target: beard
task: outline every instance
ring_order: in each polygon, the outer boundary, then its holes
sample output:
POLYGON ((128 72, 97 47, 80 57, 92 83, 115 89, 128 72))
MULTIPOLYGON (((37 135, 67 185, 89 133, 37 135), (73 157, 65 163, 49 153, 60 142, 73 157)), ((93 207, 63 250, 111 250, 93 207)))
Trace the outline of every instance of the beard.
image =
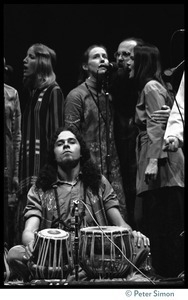
POLYGON ((80 161, 80 157, 76 159, 74 159, 71 157, 67 157, 60 161, 57 161, 57 165, 64 171, 68 170, 73 169, 78 165, 80 161))
POLYGON ((128 78, 128 76, 129 72, 127 67, 123 66, 122 67, 118 69, 117 74, 118 79, 119 79, 123 80, 128 78))

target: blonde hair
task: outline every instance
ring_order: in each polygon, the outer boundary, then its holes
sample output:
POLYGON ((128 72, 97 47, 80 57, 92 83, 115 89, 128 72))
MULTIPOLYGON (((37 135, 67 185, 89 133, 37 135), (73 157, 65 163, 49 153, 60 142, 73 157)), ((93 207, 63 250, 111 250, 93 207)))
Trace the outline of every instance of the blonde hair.
POLYGON ((56 76, 53 70, 56 62, 56 54, 54 50, 45 45, 40 43, 36 43, 31 46, 31 47, 35 54, 37 59, 36 69, 34 73, 28 78, 24 79, 24 85, 27 86, 39 88, 42 88, 49 85, 56 80, 56 76))

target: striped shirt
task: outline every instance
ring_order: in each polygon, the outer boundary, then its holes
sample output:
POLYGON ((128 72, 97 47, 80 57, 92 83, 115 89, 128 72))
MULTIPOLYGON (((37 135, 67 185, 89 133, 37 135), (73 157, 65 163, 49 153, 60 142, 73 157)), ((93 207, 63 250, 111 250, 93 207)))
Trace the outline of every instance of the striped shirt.
POLYGON ((21 148, 20 171, 20 186, 19 193, 22 194, 27 193, 29 189, 35 182, 37 178, 39 171, 46 162, 46 156, 48 147, 52 136, 58 127, 63 126, 63 113, 64 97, 62 92, 58 84, 55 82, 45 88, 41 90, 37 90, 31 98, 27 105, 23 115, 22 124, 22 141, 21 148))

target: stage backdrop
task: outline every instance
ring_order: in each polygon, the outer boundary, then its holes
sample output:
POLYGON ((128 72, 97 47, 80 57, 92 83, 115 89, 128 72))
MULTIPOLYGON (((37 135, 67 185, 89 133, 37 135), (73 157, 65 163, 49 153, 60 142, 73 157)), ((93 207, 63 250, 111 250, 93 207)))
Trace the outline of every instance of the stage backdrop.
POLYGON ((113 54, 116 50, 119 43, 125 38, 134 36, 142 38, 146 41, 154 44, 160 48, 164 68, 172 67, 177 65, 184 59, 184 31, 179 31, 173 36, 175 30, 184 29, 184 4, 4 4, 4 54, 7 63, 13 67, 14 73, 12 84, 20 93, 22 90, 22 76, 23 60, 30 45, 34 43, 39 42, 46 44, 57 52, 57 63, 55 71, 57 76, 57 80, 63 90, 65 97, 70 90, 76 86, 78 74, 78 67, 82 54, 88 46, 97 43, 102 43, 107 47, 109 54, 110 61, 114 61, 113 54))

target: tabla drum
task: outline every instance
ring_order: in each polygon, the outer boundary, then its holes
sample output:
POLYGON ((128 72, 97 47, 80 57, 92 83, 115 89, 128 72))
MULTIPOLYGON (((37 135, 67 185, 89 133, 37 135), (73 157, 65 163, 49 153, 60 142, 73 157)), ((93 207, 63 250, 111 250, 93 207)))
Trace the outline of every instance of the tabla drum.
POLYGON ((69 233, 63 230, 54 228, 50 228, 48 229, 44 229, 40 231, 35 234, 35 241, 34 246, 33 259, 30 265, 30 269, 32 274, 35 279, 65 279, 72 270, 74 266, 73 265, 73 256, 69 233))
POLYGON ((147 268, 150 266, 147 266, 148 262, 147 259, 149 259, 151 254, 150 251, 150 247, 148 246, 144 246, 144 242, 143 239, 141 239, 140 246, 139 248, 133 241, 134 239, 132 236, 133 253, 132 261, 134 265, 136 265, 137 268, 147 268))
POLYGON ((103 226, 101 227, 89 227, 80 229, 80 238, 79 257, 79 261, 80 265, 86 273, 89 278, 117 278, 121 277, 129 271, 130 265, 129 260, 132 260, 132 245, 130 239, 130 235, 127 229, 121 227, 115 226, 103 226))

